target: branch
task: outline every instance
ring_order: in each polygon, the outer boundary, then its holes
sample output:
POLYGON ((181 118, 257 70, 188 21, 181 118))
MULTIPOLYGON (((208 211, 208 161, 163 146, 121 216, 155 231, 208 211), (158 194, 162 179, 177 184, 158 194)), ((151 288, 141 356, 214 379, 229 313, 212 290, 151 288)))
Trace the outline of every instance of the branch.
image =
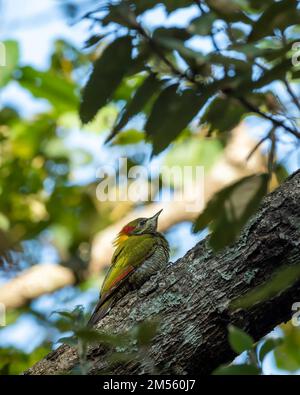
POLYGON ((204 5, 202 5, 200 0, 194 0, 194 2, 198 7, 202 14, 205 14, 206 12, 203 6, 204 5))
POLYGON ((143 27, 143 26, 136 21, 132 28, 136 30, 148 43, 150 47, 157 56, 169 67, 170 71, 180 79, 186 79, 190 81, 190 82, 194 82, 194 80, 189 77, 187 73, 181 70, 174 65, 172 61, 169 60, 156 42, 147 32, 143 27))
MULTIPOLYGON (((284 129, 299 139, 300 139, 300 133, 298 130, 294 129, 287 125, 282 121, 278 120, 270 115, 267 114, 260 110, 255 106, 244 98, 243 97, 239 97, 232 95, 234 97, 249 110, 269 121, 272 122, 273 126, 280 127, 284 129)), ((227 92, 224 94, 228 94, 227 92)))
POLYGON ((286 80, 288 79, 284 79, 284 81, 283 81, 290 96, 295 105, 298 109, 300 112, 300 105, 299 100, 296 95, 292 89, 292 88, 288 81, 286 80))
MULTIPOLYGON (((229 306, 232 301, 264 283, 280 268, 300 263, 300 229, 298 225, 300 221, 300 170, 266 198, 260 210, 250 221, 235 244, 216 255, 209 247, 206 239, 199 243, 182 258, 156 275, 139 290, 127 294, 98 325, 99 329, 114 333, 128 331, 141 321, 151 318, 159 318, 161 323, 160 330, 153 340, 148 352, 144 353, 146 360, 131 360, 123 364, 108 365, 109 349, 100 344, 91 346, 88 351, 88 359, 91 365, 89 374, 98 374, 108 370, 114 374, 146 374, 149 361, 160 374, 191 374, 204 375, 209 374, 222 363, 230 361, 234 357, 227 340, 227 324, 232 323, 245 330, 253 336, 256 341, 268 333, 278 324, 291 318, 291 305, 299 299, 300 284, 299 280, 290 287, 271 299, 257 304, 249 309, 232 311, 229 306)), ((27 374, 55 374, 61 372, 68 372, 78 364, 76 349, 62 345, 58 350, 50 354, 27 371, 27 374)))
POLYGON ((6 309, 20 307, 27 304, 31 300, 44 294, 53 292, 61 288, 75 283, 75 276, 71 270, 60 265, 48 264, 38 264, 24 271, 21 275, 6 283, 0 288, 0 303, 3 303, 6 307, 6 309))
MULTIPOLYGON (((154 40, 150 37, 142 26, 142 25, 137 22, 131 27, 134 29, 143 37, 145 38, 151 48, 165 64, 169 67, 171 72, 178 76, 180 80, 184 79, 193 84, 197 87, 203 90, 203 84, 198 82, 196 79, 187 72, 179 69, 165 56, 163 52, 154 40)), ((235 95, 233 91, 229 92, 222 91, 225 95, 234 97, 243 104, 245 108, 271 122, 272 122, 273 126, 281 127, 282 128, 296 137, 300 140, 300 132, 295 128, 290 127, 283 122, 262 111, 257 107, 248 101, 243 97, 235 95)), ((214 45, 217 52, 220 50, 216 42, 213 33, 211 36, 214 45)), ((293 95, 293 93, 290 88, 289 93, 293 95)), ((296 97, 297 106, 299 104, 296 97)), ((294 100, 296 98, 293 96, 294 100)))

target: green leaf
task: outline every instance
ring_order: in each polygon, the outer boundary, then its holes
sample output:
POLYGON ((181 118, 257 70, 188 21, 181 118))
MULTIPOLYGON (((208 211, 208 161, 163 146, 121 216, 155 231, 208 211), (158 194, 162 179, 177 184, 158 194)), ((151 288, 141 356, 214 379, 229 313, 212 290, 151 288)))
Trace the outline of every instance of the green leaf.
POLYGON ((264 0, 263 2, 260 0, 247 0, 247 3, 249 3, 249 6, 254 9, 258 11, 265 8, 272 3, 273 3, 274 0, 264 0))
POLYGON ((84 42, 84 49, 90 48, 91 47, 99 43, 106 35, 102 34, 103 35, 96 34, 94 35, 93 35, 88 39, 84 42))
POLYGON ((204 55, 199 51, 196 51, 184 45, 184 42, 172 37, 157 37, 156 41, 161 45, 167 49, 171 50, 172 51, 177 51, 180 55, 182 57, 187 61, 190 59, 197 61, 197 65, 201 65, 206 63, 206 59, 204 55))
POLYGON ((149 345, 154 337, 157 333, 158 329, 158 322, 154 321, 146 321, 139 325, 137 329, 137 340, 139 345, 141 346, 145 346, 149 345))
POLYGON ((10 107, 3 107, 0 111, 0 124, 3 125, 9 125, 13 124, 17 121, 19 120, 19 115, 15 109, 10 107))
POLYGON ((191 1, 189 0, 166 0, 162 1, 159 1, 159 3, 161 3, 165 5, 167 11, 170 12, 176 11, 177 9, 182 8, 188 7, 191 5, 191 1))
POLYGON ((57 314, 63 317, 68 319, 72 324, 78 325, 80 326, 85 324, 84 311, 84 307, 81 305, 77 305, 71 312, 67 311, 54 311, 50 314, 57 314))
POLYGON ((154 40, 164 38, 174 38, 180 40, 185 41, 191 38, 191 35, 186 29, 182 28, 172 27, 168 28, 162 27, 158 27, 160 28, 155 29, 153 33, 152 37, 154 40))
POLYGON ((259 351, 259 361, 262 363, 265 357, 268 353, 272 351, 283 342, 283 339, 279 338, 275 339, 271 338, 267 339, 266 339, 259 351))
POLYGON ((251 78, 252 71, 252 67, 251 63, 248 62, 243 60, 228 56, 225 56, 221 54, 213 52, 207 56, 210 62, 214 64, 234 67, 237 71, 240 71, 244 73, 244 76, 246 72, 248 73, 250 78, 251 78))
POLYGON ((196 18, 191 21, 188 30, 190 33, 203 36, 210 35, 213 25, 214 22, 216 21, 217 17, 213 12, 209 12, 196 18))
POLYGON ((140 112, 141 112, 146 105, 160 88, 162 84, 162 81, 158 80, 155 76, 151 74, 140 86, 135 93, 132 99, 127 104, 123 111, 122 111, 112 132, 113 135, 118 131, 122 129, 129 121, 133 117, 140 112))
POLYGON ((2 87, 8 83, 11 79, 13 73, 17 67, 19 59, 19 46, 17 42, 10 40, 5 41, 0 41, 0 63, 5 60, 5 66, 0 65, 0 87, 2 87))
POLYGON ((243 364, 239 364, 241 365, 225 365, 221 366, 214 371, 212 375, 259 375, 260 373, 260 369, 253 365, 243 364))
POLYGON ((117 363, 124 363, 137 360, 138 356, 138 353, 132 352, 116 352, 109 355, 108 360, 109 362, 114 364, 117 363))
POLYGON ((132 62, 131 54, 132 50, 132 39, 128 35, 117 39, 108 46, 107 46, 98 60, 94 63, 94 67, 90 77, 83 91, 82 100, 80 107, 80 117, 83 123, 86 123, 92 120, 100 108, 107 104, 107 103, 127 72, 132 62))
POLYGON ((274 351, 274 354, 277 367, 286 371, 294 372, 300 369, 300 328, 295 326, 290 322, 280 326, 284 334, 283 340, 281 345, 277 346, 274 351))
POLYGON ((178 84, 173 84, 164 89, 154 104, 150 115, 145 126, 146 135, 153 141, 153 154, 157 154, 164 150, 180 133, 192 120, 197 114, 201 108, 205 103, 207 99, 206 95, 201 95, 192 89, 187 89, 181 93, 177 92, 178 88, 178 84))
POLYGON ((254 304, 259 303, 272 298, 285 290, 289 287, 293 285, 300 277, 300 265, 295 265, 286 267, 276 272, 271 279, 260 285, 244 295, 234 300, 230 304, 230 309, 237 309, 239 308, 246 309, 253 306, 254 304))
POLYGON ((188 7, 192 4, 190 0, 163 0, 165 1, 157 0, 136 0, 133 2, 135 5, 135 11, 138 15, 150 9, 155 7, 156 5, 161 4, 165 7, 168 13, 172 12, 180 8, 183 8, 188 7))
MULTIPOLYGON (((129 75, 128 77, 126 76, 116 90, 113 95, 112 98, 113 101, 117 101, 121 100, 127 102, 131 100, 133 96, 136 91, 141 85, 144 81, 146 77, 139 73, 137 74, 129 75)), ((135 57, 132 62, 135 63, 135 57)))
POLYGON ((36 348, 30 353, 26 353, 13 347, 9 347, 5 348, 1 347, 0 354, 0 374, 2 375, 6 374, 15 375, 19 375, 27 369, 43 358, 51 351, 49 344, 45 344, 36 348))
POLYGON ((251 91, 263 88, 267 86, 277 80, 281 81, 285 79, 288 73, 291 69, 291 59, 287 59, 284 54, 280 59, 280 61, 275 64, 272 68, 263 71, 259 78, 255 80, 250 79, 252 78, 243 79, 238 88, 239 94, 243 94, 251 91))
POLYGON ((277 112, 280 108, 280 104, 276 96, 270 91, 263 92, 265 93, 260 92, 248 93, 246 96, 247 101, 257 108, 262 108, 263 111, 277 112))
POLYGON ((106 343, 108 339, 107 338, 105 335, 103 337, 102 333, 99 332, 93 329, 85 328, 80 328, 74 332, 77 337, 82 340, 89 343, 97 343, 104 342, 106 343))
POLYGON ((215 131, 220 133, 230 131, 239 124, 243 116, 246 112, 246 110, 237 100, 226 98, 216 97, 208 106, 200 121, 200 124, 208 124, 209 128, 208 131, 208 135, 215 131))
POLYGON ((283 30, 287 27, 293 24, 297 23, 297 19, 299 22, 299 15, 297 15, 297 0, 281 0, 283 1, 274 2, 268 7, 254 24, 251 32, 248 38, 248 42, 256 41, 262 38, 273 34, 274 29, 279 29, 283 30))
POLYGON ((135 75, 138 73, 144 72, 147 67, 147 63, 153 54, 151 50, 150 46, 145 43, 142 43, 139 48, 139 51, 134 58, 128 72, 128 76, 135 75))
POLYGON ((245 32, 244 30, 239 28, 233 27, 230 26, 230 28, 226 28, 226 31, 228 36, 234 40, 232 41, 237 41, 241 40, 245 38, 245 32))
POLYGON ((44 72, 36 70, 29 66, 21 68, 22 73, 18 80, 21 85, 26 89, 29 90, 32 95, 36 97, 48 100, 57 111, 62 112, 76 109, 78 105, 78 98, 75 91, 75 85, 51 70, 44 72))
POLYGON ((268 174, 263 174, 259 175, 254 175, 246 177, 228 186, 216 193, 212 199, 208 203, 204 211, 197 219, 194 225, 194 232, 198 232, 209 225, 212 231, 210 238, 210 244, 214 250, 219 250, 232 243, 236 238, 249 219, 257 210, 263 197, 267 193, 268 179, 268 174))
POLYGON ((253 82, 253 88, 255 89, 259 89, 277 80, 283 80, 286 76, 287 72, 291 69, 291 59, 283 59, 283 60, 279 62, 279 63, 269 70, 263 72, 259 79, 253 82))
POLYGON ((243 13, 240 5, 238 0, 206 0, 207 3, 211 10, 215 12, 218 16, 220 18, 228 22, 243 22, 247 24, 251 24, 252 20, 244 13, 243 13))
POLYGON ((9 375, 10 373, 10 365, 12 364, 8 363, 5 363, 0 369, 0 375, 9 375))
POLYGON ((50 314, 52 315, 53 314, 57 314, 61 316, 70 320, 71 320, 75 317, 74 316, 72 312, 64 311, 54 311, 50 314))
POLYGON ((92 329, 88 328, 81 328, 73 332, 77 337, 83 341, 89 343, 101 343, 106 344, 117 347, 122 347, 128 344, 129 338, 125 333, 117 335, 109 334, 92 329))
POLYGON ((274 171, 275 174, 278 182, 280 184, 284 182, 288 177, 289 175, 288 171, 283 164, 278 163, 275 168, 274 171))
POLYGON ((54 135, 55 131, 55 124, 49 118, 45 117, 40 118, 30 122, 23 120, 23 122, 18 123, 11 129, 11 133, 12 149, 13 154, 20 158, 29 159, 34 157, 41 149, 41 140, 44 138, 48 139, 54 135))
POLYGON ((58 340, 57 343, 61 343, 66 344, 70 346, 76 346, 78 343, 77 339, 73 336, 69 336, 71 337, 63 337, 58 340))
POLYGON ((141 132, 137 130, 133 129, 130 129, 119 133, 114 140, 112 144, 113 145, 124 145, 135 144, 139 143, 144 140, 144 134, 141 132))
POLYGON ((292 82, 299 82, 300 76, 300 70, 293 70, 291 74, 291 78, 292 82))
POLYGON ((102 26, 106 26, 110 24, 111 23, 116 23, 123 26, 128 27, 130 28, 135 22, 135 17, 130 6, 129 2, 121 1, 115 4, 108 4, 107 7, 107 13, 103 19, 101 21, 102 26))
POLYGON ((135 0, 132 2, 135 6, 135 14, 138 15, 139 15, 152 8, 161 2, 158 0, 135 0))
POLYGON ((232 349, 238 354, 240 354, 245 351, 249 350, 253 347, 254 341, 252 337, 242 330, 232 325, 229 325, 228 330, 228 340, 232 349))
POLYGON ((259 41, 259 45, 256 43, 250 43, 246 44, 242 43, 236 43, 228 47, 228 50, 231 50, 239 52, 242 54, 246 55, 249 60, 256 60, 256 58, 263 58, 267 61, 273 61, 279 58, 285 57, 283 56, 290 50, 290 45, 284 46, 280 43, 274 48, 275 41, 273 39, 273 47, 269 46, 263 46, 261 45, 263 41, 259 41))

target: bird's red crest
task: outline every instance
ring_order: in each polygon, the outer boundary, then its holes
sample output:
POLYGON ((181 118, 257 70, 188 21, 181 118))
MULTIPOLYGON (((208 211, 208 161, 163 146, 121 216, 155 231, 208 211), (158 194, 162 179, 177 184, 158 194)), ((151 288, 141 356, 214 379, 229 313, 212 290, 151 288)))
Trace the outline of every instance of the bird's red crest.
POLYGON ((113 245, 116 246, 117 246, 123 242, 129 237, 131 232, 136 228, 136 225, 134 223, 130 223, 126 225, 121 229, 121 230, 114 241, 113 245))
POLYGON ((125 225, 121 231, 122 234, 128 234, 133 230, 135 229, 135 226, 130 225, 126 225, 126 227, 125 225))

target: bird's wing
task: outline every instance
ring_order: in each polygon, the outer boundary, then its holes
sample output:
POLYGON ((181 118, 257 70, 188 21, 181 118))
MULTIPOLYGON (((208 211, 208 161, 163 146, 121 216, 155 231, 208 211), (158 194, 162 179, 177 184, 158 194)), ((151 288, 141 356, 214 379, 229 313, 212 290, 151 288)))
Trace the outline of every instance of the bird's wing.
POLYGON ((114 289, 131 273, 144 262, 147 258, 153 254, 155 245, 155 239, 149 235, 145 235, 141 236, 130 236, 115 252, 112 259, 112 265, 105 278, 101 291, 101 298, 106 296, 105 295, 113 289, 114 289))
POLYGON ((104 280, 101 290, 101 297, 90 320, 91 324, 96 322, 105 315, 111 304, 108 302, 133 271, 137 268, 149 257, 153 254, 155 247, 155 239, 149 235, 144 235, 142 236, 131 236, 120 246, 116 250, 112 259, 112 264, 104 280), (105 305, 105 310, 101 307, 105 305), (94 320, 96 316, 97 320, 94 320))

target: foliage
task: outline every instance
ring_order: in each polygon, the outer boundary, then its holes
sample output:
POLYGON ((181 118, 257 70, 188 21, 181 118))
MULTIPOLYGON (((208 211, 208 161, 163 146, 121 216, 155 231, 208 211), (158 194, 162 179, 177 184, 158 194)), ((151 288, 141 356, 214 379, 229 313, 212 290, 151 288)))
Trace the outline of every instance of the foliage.
POLYGON ((250 349, 251 349, 254 342, 253 338, 243 331, 239 329, 232 325, 231 324, 228 328, 229 336, 228 334, 228 339, 231 347, 237 354, 241 354, 241 353, 250 349))
MULTIPOLYGON (((24 119, 17 109, 7 106, 0 109, 0 143, 1 151, 0 190, 5 192, 0 195, 0 218, 1 240, 0 247, 4 263, 26 260, 26 264, 33 263, 40 259, 39 256, 25 257, 24 241, 38 240, 46 235, 53 242, 59 253, 61 260, 80 272, 84 269, 88 257, 82 258, 81 249, 82 243, 88 242, 96 231, 107 224, 108 219, 95 216, 95 211, 99 210, 95 197, 95 183, 80 185, 73 182, 72 173, 76 166, 89 164, 93 159, 89 153, 83 149, 75 150, 69 147, 66 142, 73 130, 80 127, 78 113, 80 80, 77 79, 89 64, 89 56, 85 55, 66 42, 59 40, 55 44, 56 51, 52 54, 49 70, 36 70, 32 66, 20 65, 17 41, 5 42, 8 49, 8 65, 5 69, 6 75, 1 74, 3 88, 8 84, 13 75, 20 89, 26 90, 35 98, 42 98, 47 105, 45 110, 29 118, 24 119), (18 253, 11 255, 12 249, 18 253)), ((108 106, 100 112, 93 123, 84 130, 101 131, 106 130, 114 122, 116 111, 113 106, 108 106)), ((122 95, 130 95, 131 85, 124 85, 122 95)))
POLYGON ((281 325, 282 336, 274 338, 275 337, 267 337, 256 344, 253 339, 244 331, 232 325, 228 326, 228 341, 233 351, 239 354, 245 351, 247 354, 247 363, 235 363, 228 365, 223 365, 216 369, 213 374, 220 375, 255 375, 263 373, 263 364, 267 356, 271 353, 274 355, 277 367, 287 371, 294 372, 298 370, 300 365, 299 359, 300 357, 299 349, 300 341, 300 332, 299 327, 294 326, 291 321, 289 323, 281 325))
POLYGON ((218 250, 233 242, 242 228, 256 211, 263 197, 267 193, 268 177, 266 173, 261 175, 255 175, 246 177, 216 193, 202 213, 195 222, 194 229, 195 232, 201 230, 211 223, 212 233, 210 239, 210 243, 215 250, 218 250))
POLYGON ((6 348, 0 350, 0 375, 14 375, 21 374, 26 368, 31 366, 37 362, 47 354, 51 351, 50 344, 46 344, 40 346, 36 348, 30 353, 26 353, 20 350, 13 348, 6 348))
MULTIPOLYGON (((64 146, 64 142, 59 137, 59 128, 57 116, 68 111, 77 112, 78 97, 75 87, 75 82, 60 75, 60 69, 53 66, 48 71, 38 71, 28 66, 18 66, 18 59, 14 59, 14 67, 11 71, 15 76, 20 85, 36 97, 42 97, 47 100, 51 107, 50 111, 39 114, 32 119, 26 120, 21 117, 15 109, 6 106, 0 111, 1 145, 1 154, 0 185, 2 192, 0 199, 0 210, 2 219, 2 227, 10 241, 9 246, 15 245, 25 240, 30 240, 36 238, 46 229, 51 229, 64 228, 68 235, 69 247, 74 247, 90 236, 77 225, 78 215, 74 215, 75 211, 84 213, 87 219, 91 217, 94 205, 89 195, 82 187, 69 185, 69 173, 71 169, 71 152, 64 146), (68 210, 62 209, 67 202, 68 210)), ((13 48, 17 48, 16 42, 13 48)))
POLYGON ((227 365, 222 365, 212 373, 216 375, 257 375, 262 374, 263 370, 262 369, 264 361, 269 352, 276 351, 280 348, 283 341, 282 338, 267 338, 258 343, 255 343, 252 337, 244 331, 238 328, 233 325, 229 325, 228 330, 228 341, 233 351, 238 354, 246 352, 246 362, 240 363, 235 363, 227 365))
MULTIPOLYGON (((201 122, 227 122, 223 125, 214 127, 221 132, 229 131, 241 118, 249 113, 253 98, 253 93, 278 79, 282 81, 292 75, 291 50, 294 40, 289 28, 297 23, 297 1, 288 2, 282 1, 275 3, 271 2, 263 7, 255 4, 250 0, 239 2, 231 1, 226 3, 227 12, 215 1, 201 2, 200 15, 191 21, 189 26, 182 28, 160 26, 152 30, 144 26, 138 17, 142 16, 145 11, 153 8, 158 4, 163 3, 168 13, 177 9, 190 6, 190 2, 172 3, 172 7, 166 2, 155 1, 147 2, 147 6, 141 6, 141 1, 121 1, 108 6, 108 13, 98 22, 104 26, 117 25, 127 33, 108 46, 95 64, 95 68, 99 62, 109 69, 109 76, 113 84, 110 89, 116 89, 121 79, 126 73, 125 69, 129 62, 133 66, 127 70, 130 76, 134 64, 138 72, 142 71, 148 74, 149 81, 160 80, 164 86, 151 86, 149 96, 146 88, 142 95, 150 97, 154 91, 166 91, 163 96, 159 96, 153 106, 153 112, 160 107, 162 111, 156 115, 159 119, 155 125, 168 121, 176 115, 176 103, 184 94, 188 86, 194 85, 196 97, 189 97, 189 103, 196 106, 176 129, 158 131, 156 136, 149 132, 155 148, 165 137, 166 143, 153 152, 157 153, 165 148, 205 105, 208 99, 215 96, 201 122), (185 41, 196 35, 211 37, 215 50, 205 54, 190 48, 185 41), (128 53, 130 36, 135 37, 134 50, 135 55, 130 58, 128 53), (157 61, 165 66, 164 71, 157 72, 157 61), (268 38, 273 37, 278 43, 275 49, 268 38), (170 81, 179 80, 180 84, 169 88, 170 81), (222 29, 216 29, 217 20, 222 22, 222 29), (225 45, 221 49, 217 44, 221 38, 225 45), (174 104, 169 106, 168 92, 174 104), (175 112, 166 117, 169 108, 175 112), (120 56, 120 61, 113 62, 115 56, 120 56), (268 30, 265 31, 265 20, 268 20, 268 30), (127 43, 123 47, 119 44, 122 40, 127 43), (259 75, 255 76, 256 68, 260 69, 259 75), (226 117, 222 117, 220 111, 226 113, 226 117), (175 53, 181 58, 181 62, 176 58, 175 53), (113 54, 111 48, 117 46, 113 54), (222 66, 222 73, 217 69, 222 66), (239 29, 234 25, 240 23, 239 29), (271 81, 266 77, 272 75, 271 81), (197 101, 197 93, 201 98, 197 101), (120 53, 121 47, 124 53, 120 53)), ((105 89, 99 93, 98 85, 92 81, 105 72, 101 69, 94 70, 87 85, 92 94, 97 95, 98 104, 93 103, 95 110, 103 106, 111 93, 107 94, 105 89)), ((113 129, 116 133, 130 118, 126 117, 113 129)), ((143 110, 145 103, 143 99, 139 106, 132 112, 136 113, 143 110)), ((266 99, 261 101, 253 111, 262 116, 258 111, 266 99)), ((148 124, 153 122, 154 114, 149 114, 148 124)), ((89 103, 84 94, 82 106, 89 103)), ((107 79, 103 78, 102 83, 106 83, 107 79)), ((138 96, 142 92, 137 91, 138 96)))
POLYGON ((284 339, 276 349, 274 354, 277 367, 281 369, 289 371, 294 372, 299 370, 300 362, 300 331, 299 327, 293 326, 291 322, 281 325, 282 330, 284 335, 284 339))
MULTIPOLYGON (((62 316, 65 320, 65 324, 64 328, 73 332, 72 336, 59 338, 59 342, 76 347, 79 358, 79 367, 75 367, 72 372, 74 374, 87 374, 90 368, 92 367, 87 357, 88 347, 94 344, 106 346, 110 348, 110 354, 107 360, 108 364, 107 371, 116 363, 125 363, 131 360, 143 360, 152 340, 158 331, 158 322, 155 320, 143 322, 127 332, 112 334, 102 331, 96 330, 87 326, 87 321, 84 314, 84 310, 82 306, 77 306, 72 312, 64 311, 57 311, 56 313, 62 316)), ((147 364, 148 373, 154 373, 154 367, 149 359, 147 364)))
POLYGON ((101 108, 106 104, 125 75, 130 63, 132 46, 130 37, 123 37, 116 40, 104 50, 103 55, 94 63, 94 69, 86 86, 83 92, 83 96, 80 111, 80 115, 82 122, 86 123, 93 119, 97 112, 101 108), (112 58, 114 58, 114 62, 110 62, 112 58))
POLYGON ((8 40, 3 42, 5 46, 6 50, 6 66, 5 68, 1 70, 0 83, 0 87, 2 87, 6 85, 10 80, 15 69, 18 63, 19 55, 19 47, 17 41, 8 40))
POLYGON ((299 280, 300 276, 300 264, 294 264, 296 265, 287 266, 276 272, 271 279, 260 285, 255 288, 248 293, 239 297, 231 302, 230 307, 232 309, 237 309, 241 308, 246 309, 256 304, 264 301, 269 300, 275 297, 279 294, 295 284, 299 280))

